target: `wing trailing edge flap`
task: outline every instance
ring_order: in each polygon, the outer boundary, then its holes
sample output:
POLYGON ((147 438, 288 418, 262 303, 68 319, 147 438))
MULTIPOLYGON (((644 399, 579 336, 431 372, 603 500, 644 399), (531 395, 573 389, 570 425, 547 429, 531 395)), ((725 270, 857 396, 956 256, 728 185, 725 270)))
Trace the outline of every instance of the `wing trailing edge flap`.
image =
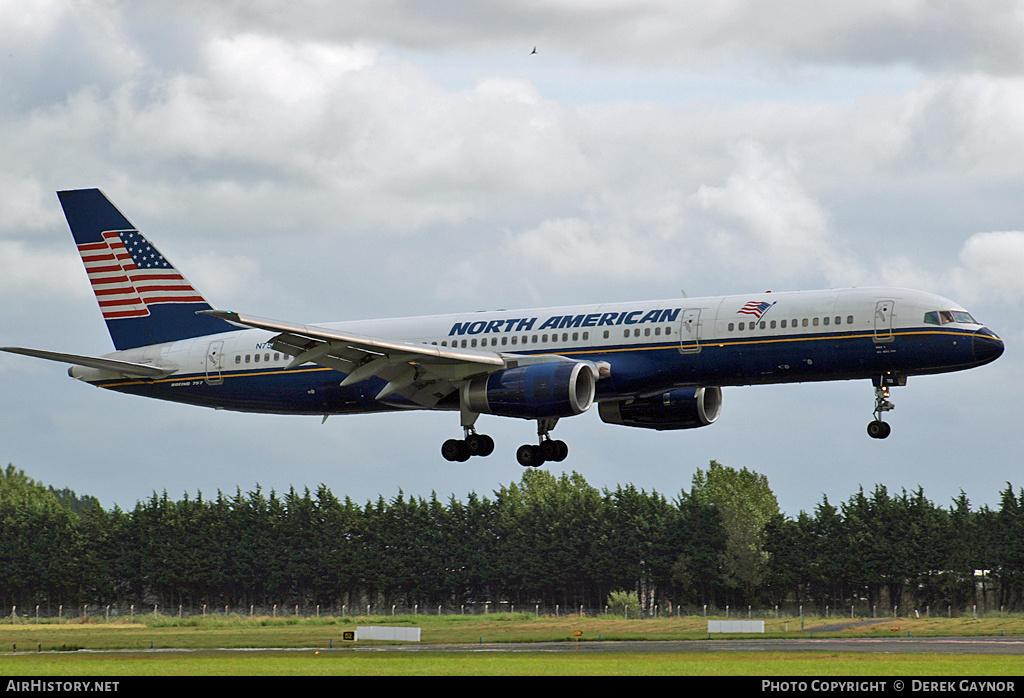
MULTIPOLYGON (((302 325, 243 315, 230 311, 201 311, 240 326, 279 332, 271 341, 273 348, 295 357, 289 366, 294 367, 309 361, 347 374, 340 385, 348 386, 375 376, 388 382, 375 398, 382 401, 396 394, 421 407, 430 408, 457 389, 462 382, 481 375, 524 364, 577 360, 557 355, 521 355, 484 352, 360 335, 315 325, 302 325)), ((589 365, 596 378, 607 375, 606 363, 581 362, 589 365)))
POLYGON ((422 407, 431 407, 458 388, 457 383, 473 377, 506 368, 506 359, 497 353, 460 350, 432 345, 355 334, 315 325, 302 325, 242 315, 233 311, 202 311, 240 326, 279 332, 270 342, 273 348, 295 357, 289 366, 294 367, 309 361, 347 374, 340 385, 348 386, 375 376, 388 382, 376 397, 383 400, 393 395, 399 395, 422 407))

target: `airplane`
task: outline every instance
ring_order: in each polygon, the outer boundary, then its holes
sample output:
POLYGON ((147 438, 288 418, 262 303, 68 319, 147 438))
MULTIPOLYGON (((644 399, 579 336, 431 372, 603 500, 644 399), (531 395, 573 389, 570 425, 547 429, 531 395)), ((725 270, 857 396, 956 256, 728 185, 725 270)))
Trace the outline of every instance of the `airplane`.
POLYGON ((440 451, 446 460, 459 462, 493 453, 494 440, 474 427, 481 413, 537 422, 537 443, 519 446, 516 460, 526 468, 566 459, 569 446, 550 435, 558 420, 587 412, 595 403, 604 423, 657 430, 697 429, 717 422, 722 406, 722 387, 838 380, 871 380, 876 396, 868 432, 876 440, 889 436, 890 387, 906 385, 907 377, 958 371, 991 363, 1004 352, 1003 341, 956 302, 930 293, 900 288, 857 288, 612 303, 317 324, 278 321, 214 308, 98 188, 57 192, 116 351, 101 357, 5 346, 3 351, 71 364, 69 376, 93 385, 124 393, 233 411, 322 416, 421 409, 459 412, 463 438, 445 440, 440 451))

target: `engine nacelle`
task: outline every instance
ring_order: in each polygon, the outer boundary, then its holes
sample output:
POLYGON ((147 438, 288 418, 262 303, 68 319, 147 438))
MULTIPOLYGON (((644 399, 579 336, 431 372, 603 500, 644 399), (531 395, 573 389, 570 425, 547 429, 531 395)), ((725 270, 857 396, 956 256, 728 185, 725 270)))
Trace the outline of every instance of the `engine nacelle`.
POLYGON ((652 397, 621 401, 599 403, 600 418, 607 423, 660 430, 670 430, 696 428, 709 425, 717 421, 721 408, 722 396, 720 387, 705 387, 697 389, 677 389, 652 397))
POLYGON ((464 403, 474 412, 529 419, 540 419, 572 416, 587 411, 593 402, 595 393, 595 376, 589 365, 581 363, 565 361, 557 361, 529 365, 507 369, 473 380, 463 388, 464 403))

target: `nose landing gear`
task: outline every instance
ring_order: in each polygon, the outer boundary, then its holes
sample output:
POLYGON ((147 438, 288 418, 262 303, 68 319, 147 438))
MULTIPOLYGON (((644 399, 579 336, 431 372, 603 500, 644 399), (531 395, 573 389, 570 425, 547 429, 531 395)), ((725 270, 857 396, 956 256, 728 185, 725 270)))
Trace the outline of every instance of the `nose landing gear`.
POLYGON ((889 401, 890 394, 888 386, 878 384, 875 388, 875 402, 874 415, 875 419, 868 424, 867 431, 868 435, 872 438, 879 439, 886 439, 890 434, 891 430, 891 426, 882 420, 882 413, 892 410, 894 407, 893 403, 889 401))

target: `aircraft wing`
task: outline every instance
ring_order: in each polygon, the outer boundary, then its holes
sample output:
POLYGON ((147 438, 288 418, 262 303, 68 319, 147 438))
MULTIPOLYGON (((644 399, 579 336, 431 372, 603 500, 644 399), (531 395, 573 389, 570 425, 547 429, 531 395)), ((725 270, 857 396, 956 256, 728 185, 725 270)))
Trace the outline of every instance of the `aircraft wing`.
MULTIPOLYGON (((231 311, 212 310, 203 312, 239 326, 266 330, 278 333, 271 341, 271 347, 294 357, 289 368, 311 362, 348 374, 340 385, 345 386, 376 376, 389 382, 376 397, 381 400, 394 392, 424 407, 433 407, 441 399, 455 390, 458 382, 518 364, 515 355, 504 355, 494 352, 469 350, 355 334, 321 326, 297 324, 244 315, 231 311)), ((559 356, 548 360, 560 360, 559 356)))
POLYGON ((16 347, 0 347, 0 351, 18 354, 60 362, 118 373, 128 376, 148 378, 160 378, 175 372, 176 368, 160 367, 114 359, 55 352, 16 347))

